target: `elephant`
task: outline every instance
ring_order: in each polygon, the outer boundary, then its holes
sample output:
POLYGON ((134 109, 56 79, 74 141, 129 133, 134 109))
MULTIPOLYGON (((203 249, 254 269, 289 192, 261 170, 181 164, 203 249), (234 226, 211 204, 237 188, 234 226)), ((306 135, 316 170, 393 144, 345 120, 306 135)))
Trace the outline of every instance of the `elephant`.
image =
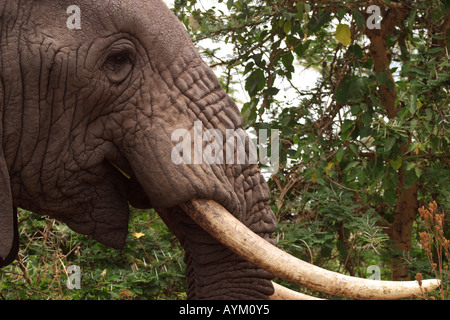
MULTIPOLYGON (((188 299, 239 299, 306 298, 272 282, 278 276, 313 289, 333 294, 366 299, 397 298, 416 294, 437 287, 437 280, 424 280, 420 287, 415 281, 402 283, 354 278, 328 271, 306 263, 277 248, 274 234, 278 223, 269 205, 269 190, 257 164, 246 161, 239 163, 173 161, 173 151, 179 141, 173 141, 172 133, 179 128, 194 135, 194 122, 200 122, 203 133, 212 128, 225 136, 226 131, 242 129, 243 121, 237 106, 221 87, 216 75, 203 60, 191 40, 185 27, 161 0, 114 0, 102 1, 74 0, 37 0, 31 1, 1 0, 0 8, 0 266, 6 266, 16 259, 19 247, 17 217, 17 207, 57 219, 76 232, 90 236, 104 245, 119 249, 123 247, 127 234, 130 205, 137 208, 154 208, 184 247, 188 299)), ((183 159, 191 151, 183 150, 183 159)), ((221 147, 231 142, 224 140, 221 147)))

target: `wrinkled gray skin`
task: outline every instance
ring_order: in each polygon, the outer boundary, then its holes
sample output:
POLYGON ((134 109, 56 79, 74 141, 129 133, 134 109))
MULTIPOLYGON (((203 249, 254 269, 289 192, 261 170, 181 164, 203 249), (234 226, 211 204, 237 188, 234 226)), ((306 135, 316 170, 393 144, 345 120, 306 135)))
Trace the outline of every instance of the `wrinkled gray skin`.
POLYGON ((60 220, 77 232, 91 236, 106 245, 121 249, 126 239, 130 205, 140 208, 158 208, 164 220, 176 235, 185 249, 187 267, 188 299, 263 299, 273 293, 270 274, 241 259, 204 232, 176 206, 180 203, 197 197, 216 200, 254 231, 270 241, 276 225, 274 215, 266 203, 270 193, 256 165, 175 165, 171 160, 171 151, 175 143, 171 141, 172 130, 180 128, 192 130, 194 121, 200 120, 205 128, 218 128, 225 134, 225 129, 237 129, 243 125, 240 113, 233 101, 226 95, 212 71, 202 60, 181 23, 160 0, 118 0, 104 1, 82 0, 76 1, 81 10, 81 30, 68 30, 66 9, 75 1, 36 0, 32 1, 0 0, 0 147, 0 255, 6 264, 15 257, 17 238, 13 207, 19 207, 60 220), (132 177, 129 181, 109 163, 114 163, 132 177))

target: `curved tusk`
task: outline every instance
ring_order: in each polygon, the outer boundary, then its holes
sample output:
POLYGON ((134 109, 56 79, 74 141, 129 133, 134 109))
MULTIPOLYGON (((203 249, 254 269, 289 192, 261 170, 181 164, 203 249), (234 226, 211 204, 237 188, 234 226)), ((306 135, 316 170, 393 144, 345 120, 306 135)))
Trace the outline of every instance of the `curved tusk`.
POLYGON ((274 287, 275 291, 273 295, 268 297, 272 300, 324 300, 322 299, 294 291, 278 284, 274 282, 272 282, 272 283, 274 287))
POLYGON ((416 296, 434 289, 440 285, 440 280, 423 280, 421 286, 415 281, 381 281, 351 277, 323 269, 298 259, 272 245, 254 233, 233 216, 217 202, 210 200, 193 200, 179 205, 190 217, 206 231, 231 250, 248 261, 280 278, 293 282, 311 289, 335 295, 359 299, 397 299, 412 296, 416 296))

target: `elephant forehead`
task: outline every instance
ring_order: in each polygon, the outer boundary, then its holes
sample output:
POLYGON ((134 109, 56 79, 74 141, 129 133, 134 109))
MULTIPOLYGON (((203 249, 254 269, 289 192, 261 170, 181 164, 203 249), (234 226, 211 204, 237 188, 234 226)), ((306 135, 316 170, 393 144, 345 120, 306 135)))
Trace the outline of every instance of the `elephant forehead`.
POLYGON ((71 0, 60 1, 46 0, 34 5, 31 13, 23 13, 29 15, 27 28, 31 30, 38 30, 58 43, 60 47, 76 47, 87 46, 94 41, 103 38, 107 39, 113 35, 123 33, 132 35, 139 40, 149 56, 168 66, 176 59, 183 47, 192 46, 190 39, 182 24, 161 0, 142 1, 120 0, 100 1, 84 0, 76 1, 77 13, 71 11, 75 2, 71 0), (78 14, 80 24, 79 28, 72 29, 68 26, 74 14, 78 14))

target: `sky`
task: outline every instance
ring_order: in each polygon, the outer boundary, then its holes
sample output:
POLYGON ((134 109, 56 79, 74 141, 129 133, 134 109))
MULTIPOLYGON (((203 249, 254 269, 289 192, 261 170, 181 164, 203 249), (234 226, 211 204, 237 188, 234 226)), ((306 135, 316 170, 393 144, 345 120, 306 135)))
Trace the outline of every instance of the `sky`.
POLYGON ((168 8, 172 8, 174 5, 174 0, 162 0, 170 7, 168 8))
MULTIPOLYGON (((310 69, 305 70, 298 63, 295 67, 296 71, 291 82, 300 90, 307 90, 313 87, 320 75, 317 71, 310 69)), ((238 106, 242 107, 243 103, 248 102, 250 98, 245 90, 245 78, 241 75, 235 75, 232 81, 237 81, 237 84, 233 87, 235 90, 234 97, 238 106)), ((292 102, 296 99, 298 99, 298 95, 289 83, 278 82, 274 85, 281 90, 275 98, 275 99, 281 101, 292 102)), ((228 44, 228 46, 223 43, 218 44, 208 40, 203 40, 200 44, 203 48, 219 47, 221 52, 220 56, 229 56, 233 54, 233 46, 228 44)), ((214 6, 225 12, 227 11, 226 3, 219 3, 216 1, 199 0, 201 8, 207 10, 214 6)), ((174 0, 163 0, 171 9, 174 4, 174 0)))

